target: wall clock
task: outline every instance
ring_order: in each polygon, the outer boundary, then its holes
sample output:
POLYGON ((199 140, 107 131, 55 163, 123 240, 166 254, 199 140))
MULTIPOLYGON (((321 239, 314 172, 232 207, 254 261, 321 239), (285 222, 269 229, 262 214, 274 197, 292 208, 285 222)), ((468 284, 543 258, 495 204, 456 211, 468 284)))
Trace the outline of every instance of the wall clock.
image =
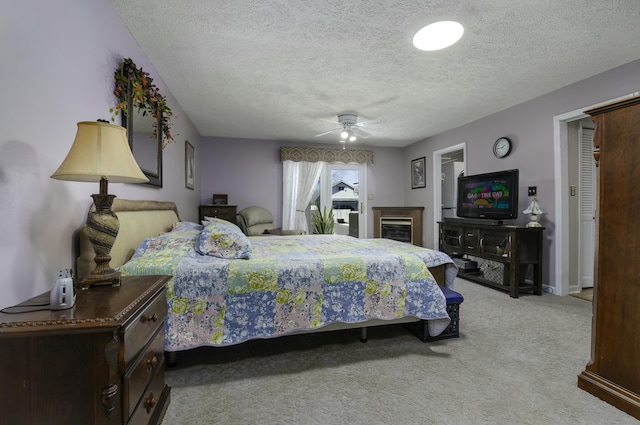
POLYGON ((512 143, 510 139, 506 137, 501 137, 494 142, 493 151, 494 155, 498 158, 503 158, 509 155, 511 151, 512 147, 512 143))

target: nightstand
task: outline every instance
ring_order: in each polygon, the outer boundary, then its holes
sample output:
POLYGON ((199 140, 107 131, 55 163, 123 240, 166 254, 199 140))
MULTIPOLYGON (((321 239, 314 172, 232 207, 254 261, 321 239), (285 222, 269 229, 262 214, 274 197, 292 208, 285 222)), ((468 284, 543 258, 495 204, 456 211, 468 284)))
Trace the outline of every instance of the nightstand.
MULTIPOLYGON (((100 286, 77 291, 76 305, 71 309, 54 311, 44 310, 12 314, 0 313, 0 374, 2 381, 0 388, 0 423, 13 424, 143 424, 148 425, 161 423, 169 403, 170 391, 164 380, 164 319, 167 313, 166 286, 169 276, 124 276, 120 287, 100 286)), ((48 293, 38 297, 48 301, 48 293)))
POLYGON ((200 222, 203 221, 205 216, 209 217, 213 217, 225 220, 230 222, 236 224, 237 205, 216 205, 210 204, 208 205, 199 205, 199 212, 200 222))

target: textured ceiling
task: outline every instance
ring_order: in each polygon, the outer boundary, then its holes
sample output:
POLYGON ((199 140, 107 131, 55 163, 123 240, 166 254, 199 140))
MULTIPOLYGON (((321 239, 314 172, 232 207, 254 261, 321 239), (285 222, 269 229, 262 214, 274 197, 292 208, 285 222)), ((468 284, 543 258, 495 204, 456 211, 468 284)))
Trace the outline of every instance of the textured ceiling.
POLYGON ((359 121, 373 119, 381 122, 365 129, 373 136, 354 144, 373 146, 404 146, 640 58, 640 0, 313 0, 306 1, 262 0, 110 0, 121 17, 182 108, 203 136, 212 136, 324 143, 337 143, 338 135, 313 136, 336 127, 338 113, 356 113, 359 121), (410 44, 414 33, 424 25, 441 20, 457 20, 465 26, 464 38, 450 48, 435 52, 421 52, 410 44))

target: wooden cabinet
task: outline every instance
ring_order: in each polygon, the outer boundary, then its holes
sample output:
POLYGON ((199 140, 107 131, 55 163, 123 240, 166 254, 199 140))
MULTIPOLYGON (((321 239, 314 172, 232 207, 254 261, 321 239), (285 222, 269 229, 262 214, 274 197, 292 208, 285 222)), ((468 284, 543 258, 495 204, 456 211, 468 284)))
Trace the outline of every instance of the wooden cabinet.
POLYGON ((640 268, 638 264, 640 257, 640 198, 637 193, 640 180, 640 97, 634 97, 588 111, 597 125, 594 141, 594 155, 598 169, 596 260, 593 306, 592 359, 578 378, 579 387, 639 419, 640 413, 640 323, 640 268))
MULTIPOLYGON (((169 403, 170 388, 164 382, 164 320, 167 310, 165 286, 169 276, 140 276, 135 277, 123 277, 121 287, 100 286, 78 291, 74 308, 57 311, 44 310, 10 314, 0 312, 0 375, 2 379, 0 391, 0 424, 104 424, 160 424, 169 403)), ((45 293, 35 299, 48 302, 49 294, 45 293)))
POLYGON ((233 205, 215 205, 212 204, 208 205, 199 205, 199 218, 201 223, 205 216, 209 217, 213 217, 225 220, 230 222, 236 225, 237 206, 233 205))
POLYGON ((439 223, 440 232, 439 249, 453 257, 458 264, 460 277, 498 289, 508 291, 511 297, 517 298, 521 293, 532 293, 538 295, 542 295, 542 244, 543 228, 538 227, 498 226, 466 223, 462 221, 439 223), (485 268, 464 268, 459 265, 470 261, 475 262, 484 262, 485 268))

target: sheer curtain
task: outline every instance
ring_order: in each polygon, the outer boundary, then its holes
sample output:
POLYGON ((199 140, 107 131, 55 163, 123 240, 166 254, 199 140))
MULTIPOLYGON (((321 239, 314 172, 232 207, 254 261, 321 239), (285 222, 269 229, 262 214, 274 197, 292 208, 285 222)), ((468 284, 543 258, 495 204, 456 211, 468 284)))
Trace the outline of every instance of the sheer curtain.
POLYGON ((283 161, 283 213, 282 226, 283 230, 301 230, 308 231, 308 227, 305 212, 313 194, 313 191, 325 165, 325 162, 310 162, 302 161, 296 162, 289 160, 283 161))

